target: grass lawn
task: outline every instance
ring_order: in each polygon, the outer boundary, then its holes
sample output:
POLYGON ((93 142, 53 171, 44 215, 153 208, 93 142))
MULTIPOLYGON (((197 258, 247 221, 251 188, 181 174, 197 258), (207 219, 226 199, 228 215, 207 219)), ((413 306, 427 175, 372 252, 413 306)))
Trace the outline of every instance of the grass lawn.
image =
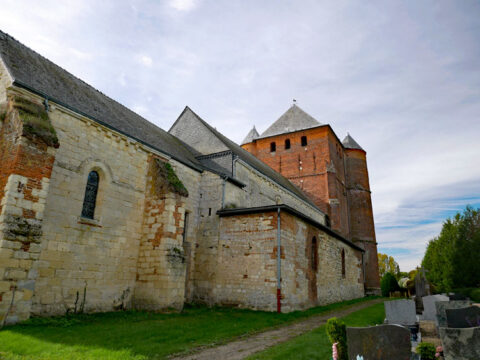
POLYGON ((66 317, 32 319, 22 324, 5 328, 0 331, 0 359, 16 360, 37 359, 43 360, 86 359, 131 360, 160 359, 174 353, 185 352, 199 346, 208 346, 228 341, 233 338, 255 332, 328 311, 340 309, 352 304, 373 299, 371 297, 348 301, 310 309, 306 311, 283 314, 224 308, 189 307, 180 313, 165 314, 142 312, 120 312, 85 315, 77 315, 66 317))
MULTIPOLYGON (((331 359, 332 353, 332 348, 325 331, 325 326, 322 326, 317 329, 274 347, 248 358, 249 359, 307 359, 311 360, 316 359, 327 360, 331 359)), ((379 303, 365 309, 355 312, 341 319, 349 326, 354 326, 359 327, 379 324, 383 323, 385 316, 383 303, 379 303)))

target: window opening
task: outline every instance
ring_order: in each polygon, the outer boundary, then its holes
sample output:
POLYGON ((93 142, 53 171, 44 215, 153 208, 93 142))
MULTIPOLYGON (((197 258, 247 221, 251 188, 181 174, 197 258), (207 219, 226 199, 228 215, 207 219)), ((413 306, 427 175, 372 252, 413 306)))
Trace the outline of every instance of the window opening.
POLYGON ((99 183, 99 174, 95 171, 91 171, 88 176, 83 205, 81 216, 90 219, 94 219, 95 209, 99 183))

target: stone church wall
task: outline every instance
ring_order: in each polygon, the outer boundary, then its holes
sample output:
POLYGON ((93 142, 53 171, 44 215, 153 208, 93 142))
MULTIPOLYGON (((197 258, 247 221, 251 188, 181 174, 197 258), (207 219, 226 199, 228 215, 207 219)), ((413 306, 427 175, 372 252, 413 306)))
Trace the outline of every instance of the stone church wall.
MULTIPOLYGON (((305 221, 290 214, 281 212, 281 243, 282 313, 364 296, 361 253, 305 221), (312 265, 312 239, 315 235, 317 241, 316 272, 312 265), (345 253, 345 277, 342 276, 342 248, 345 253)), ((277 307, 276 293, 277 271, 277 213, 271 212, 220 217, 220 238, 218 248, 218 258, 215 299, 216 304, 233 305, 269 311, 275 311, 277 307)))
POLYGON ((34 298, 34 314, 64 314, 68 309, 83 306, 86 311, 106 311, 123 306, 130 306, 136 280, 138 251, 141 236, 144 205, 145 182, 148 160, 147 153, 124 137, 118 136, 88 120, 79 118, 66 110, 52 108, 50 115, 61 145, 57 152, 50 182, 50 188, 45 209, 42 249, 36 270, 38 274, 34 298), (92 169, 99 173, 100 181, 94 220, 83 219, 81 214, 88 174, 92 169))

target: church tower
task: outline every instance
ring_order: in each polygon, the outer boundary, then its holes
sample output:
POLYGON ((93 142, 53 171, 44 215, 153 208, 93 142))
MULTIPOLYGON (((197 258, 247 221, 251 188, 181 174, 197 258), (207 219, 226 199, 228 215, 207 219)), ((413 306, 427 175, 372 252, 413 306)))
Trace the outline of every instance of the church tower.
POLYGON ((331 228, 358 245, 365 249, 364 263, 365 269, 365 285, 368 292, 377 292, 379 287, 378 265, 373 216, 365 151, 348 135, 342 143, 329 125, 320 123, 298 106, 294 104, 263 133, 259 134, 254 127, 242 142, 242 147, 284 176, 305 192, 328 217, 331 228))

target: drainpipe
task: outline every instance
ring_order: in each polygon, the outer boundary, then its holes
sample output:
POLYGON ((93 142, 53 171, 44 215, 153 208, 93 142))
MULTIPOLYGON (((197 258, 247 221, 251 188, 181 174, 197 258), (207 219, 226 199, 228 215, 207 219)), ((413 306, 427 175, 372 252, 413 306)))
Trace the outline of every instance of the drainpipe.
POLYGON ((278 207, 277 216, 277 313, 281 313, 281 226, 280 211, 280 207, 278 207))

